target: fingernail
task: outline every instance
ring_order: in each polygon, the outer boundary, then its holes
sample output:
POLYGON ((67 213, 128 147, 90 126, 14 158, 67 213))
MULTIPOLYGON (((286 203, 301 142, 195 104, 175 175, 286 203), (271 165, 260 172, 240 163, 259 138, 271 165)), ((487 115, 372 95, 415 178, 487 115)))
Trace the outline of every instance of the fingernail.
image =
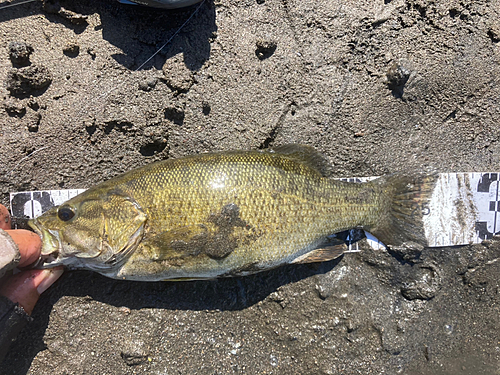
POLYGON ((63 268, 55 268, 53 269, 48 269, 44 270, 40 276, 41 281, 38 285, 37 287, 37 291, 40 295, 41 294, 45 291, 63 274, 64 270, 63 268))
POLYGON ((6 207, 2 205, 0 205, 0 229, 5 229, 3 230, 10 229, 11 229, 11 223, 10 214, 6 207))

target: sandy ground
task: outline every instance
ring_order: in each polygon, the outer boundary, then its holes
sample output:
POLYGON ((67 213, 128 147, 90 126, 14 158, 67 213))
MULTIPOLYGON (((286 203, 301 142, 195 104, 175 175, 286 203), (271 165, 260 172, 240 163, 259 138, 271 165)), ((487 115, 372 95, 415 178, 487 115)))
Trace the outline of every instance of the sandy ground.
MULTIPOLYGON (((194 16, 195 7, 173 12, 126 6, 110 0, 66 1, 56 4, 32 3, 0 10, 1 147, 0 184, 1 202, 7 204, 10 191, 87 187, 125 171, 153 161, 207 151, 258 148, 289 143, 312 144, 330 160, 332 177, 378 175, 403 170, 472 171, 500 170, 500 0, 459 1, 405 0, 224 0, 206 1, 194 16), (140 66, 171 37, 171 42, 145 66, 140 66), (9 53, 9 42, 19 42, 17 52, 9 53)), ((470 374, 500 374, 500 241, 494 240, 481 245, 424 250, 419 256, 405 258, 399 253, 368 250, 317 266, 291 266, 248 277, 205 282, 149 283, 115 281, 90 272, 69 272, 43 297, 34 312, 35 322, 23 332, 0 368, 0 374, 470 374)))

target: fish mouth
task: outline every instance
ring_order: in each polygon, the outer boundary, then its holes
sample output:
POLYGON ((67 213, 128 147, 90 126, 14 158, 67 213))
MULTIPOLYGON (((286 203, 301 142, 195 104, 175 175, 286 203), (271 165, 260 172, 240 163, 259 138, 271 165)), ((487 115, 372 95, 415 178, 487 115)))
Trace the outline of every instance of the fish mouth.
POLYGON ((35 219, 29 220, 28 224, 31 228, 36 233, 41 237, 42 243, 42 248, 40 257, 36 263, 33 268, 41 269, 52 268, 63 264, 63 260, 61 256, 61 245, 59 237, 58 232, 47 230, 44 226, 40 224, 36 218, 35 219))

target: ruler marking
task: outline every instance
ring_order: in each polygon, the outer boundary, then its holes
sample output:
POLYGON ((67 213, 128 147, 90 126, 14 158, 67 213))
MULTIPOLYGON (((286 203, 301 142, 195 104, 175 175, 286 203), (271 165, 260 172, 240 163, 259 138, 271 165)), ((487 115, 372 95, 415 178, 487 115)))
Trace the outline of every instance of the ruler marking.
POLYGON ((497 231, 497 226, 498 202, 499 190, 499 186, 498 173, 497 176, 496 192, 495 203, 494 220, 493 231, 493 235, 495 235, 497 231))
MULTIPOLYGON (((493 223, 493 235, 500 233, 500 172, 476 172, 459 174, 453 173, 444 173, 440 175, 441 183, 436 186, 435 196, 436 202, 436 213, 442 208, 442 213, 438 218, 442 223, 436 223, 428 233, 428 242, 430 247, 452 246, 473 243, 479 243, 490 236, 489 228, 493 223), (469 210, 465 213, 466 219, 471 221, 465 225, 458 223, 455 213, 455 203, 454 199, 462 199, 470 204, 477 210, 473 212, 469 210), (458 196, 454 176, 469 176, 470 179, 462 189, 458 189, 458 196), (495 211, 493 215, 489 209, 487 202, 495 199, 495 211), (491 190, 487 193, 486 185, 497 182, 496 190, 491 190), (483 234, 485 224, 487 232, 483 234)), ((34 191, 11 193, 11 201, 19 194, 15 202, 31 201, 25 206, 26 214, 32 218, 40 213, 39 207, 41 202, 42 213, 53 205, 59 205, 86 190, 84 189, 60 189, 62 190, 34 191), (49 205, 46 196, 47 192, 52 199, 49 205)), ((357 242, 353 242, 350 234, 347 241, 349 251, 359 251, 359 246, 357 242)), ((339 180, 354 182, 369 181, 375 178, 358 177, 341 179, 339 180)), ((374 249, 383 249, 386 245, 374 238, 369 242, 374 249)), ((431 225, 435 221, 429 221, 431 225)), ((22 215, 20 212, 15 215, 22 215)))

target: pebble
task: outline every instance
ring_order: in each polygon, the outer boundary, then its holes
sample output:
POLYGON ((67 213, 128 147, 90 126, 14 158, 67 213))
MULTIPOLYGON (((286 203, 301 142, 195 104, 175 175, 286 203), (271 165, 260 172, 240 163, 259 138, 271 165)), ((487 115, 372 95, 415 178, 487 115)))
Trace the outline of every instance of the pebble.
POLYGON ((4 107, 9 116, 22 117, 24 116, 26 112, 26 108, 23 102, 15 99, 6 99, 3 104, 4 107))
POLYGON ((37 112, 35 112, 29 116, 27 120, 28 121, 27 125, 28 131, 32 132, 36 132, 39 130, 39 126, 41 121, 41 114, 37 112))
POLYGON ((156 85, 158 81, 158 79, 157 78, 153 78, 148 80, 140 82, 139 85, 139 89, 147 92, 152 90, 156 85))
POLYGON ((488 31, 488 35, 492 41, 492 42, 496 43, 500 42, 500 22, 497 21, 497 22, 493 24, 490 26, 488 31))
POLYGON ((166 84, 173 90, 178 92, 182 92, 184 93, 188 91, 194 83, 194 76, 192 72, 187 68, 181 55, 176 55, 166 61, 162 68, 163 73, 166 84))
POLYGON ((73 57, 79 56, 78 55, 80 50, 80 46, 76 43, 74 42, 70 42, 63 48, 63 52, 66 56, 73 57))
POLYGON ((13 96, 28 95, 35 91, 47 88, 52 83, 52 76, 48 68, 41 65, 33 64, 29 66, 20 68, 13 68, 7 73, 6 86, 7 89, 13 96))
POLYGON ((15 67, 19 67, 28 66, 30 63, 29 58, 31 54, 32 54, 34 50, 32 46, 24 42, 10 42, 8 46, 9 52, 9 56, 12 62, 15 67))
POLYGON ((211 111, 211 107, 209 102, 207 101, 203 101, 202 104, 202 110, 203 114, 207 116, 209 115, 211 111))
POLYGON ((259 60, 263 60, 268 58, 273 55, 277 47, 277 43, 275 41, 269 40, 264 40, 260 39, 256 41, 256 49, 255 53, 259 60))
POLYGON ((387 80, 387 84, 390 90, 392 91, 394 96, 398 97, 402 97, 403 93, 404 87, 410 76, 411 72, 410 70, 402 65, 397 63, 393 63, 386 73, 387 80))
POLYGON ((401 294, 408 300, 414 300, 418 299, 423 300, 429 300, 435 296, 441 287, 441 276, 438 267, 434 265, 421 265, 413 278, 415 279, 404 284, 401 290, 401 294))

